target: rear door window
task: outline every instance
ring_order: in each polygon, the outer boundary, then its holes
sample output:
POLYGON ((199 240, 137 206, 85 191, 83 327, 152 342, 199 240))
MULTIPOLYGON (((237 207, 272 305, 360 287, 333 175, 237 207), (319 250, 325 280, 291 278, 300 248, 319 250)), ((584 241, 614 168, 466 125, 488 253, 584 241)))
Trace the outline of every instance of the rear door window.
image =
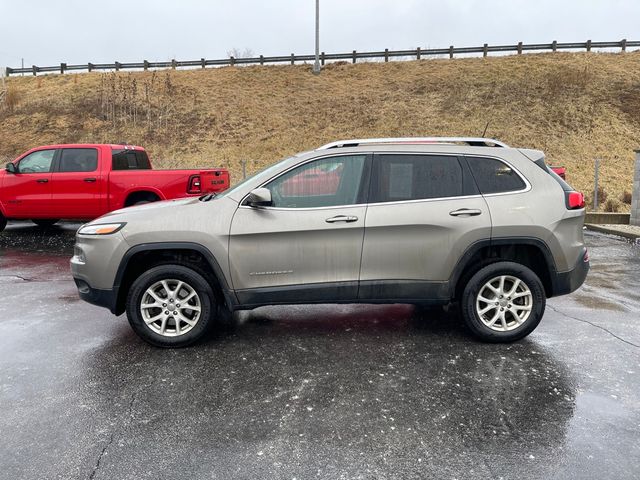
POLYGON ((454 156, 399 154, 379 154, 374 157, 374 172, 371 186, 370 203, 405 201, 415 200, 454 197, 477 193, 469 181, 458 158, 454 156))
POLYGON ((60 172, 91 172, 97 170, 98 153, 96 149, 77 148, 75 149, 64 149, 62 150, 57 171, 60 172))
POLYGON ((116 150, 112 150, 112 170, 132 170, 151 169, 151 165, 147 153, 141 150, 121 149, 116 150))
POLYGON ((491 194, 517 191, 522 190, 527 186, 518 173, 511 167, 505 163, 496 159, 480 157, 464 157, 468 159, 468 163, 479 189, 482 194, 491 194))

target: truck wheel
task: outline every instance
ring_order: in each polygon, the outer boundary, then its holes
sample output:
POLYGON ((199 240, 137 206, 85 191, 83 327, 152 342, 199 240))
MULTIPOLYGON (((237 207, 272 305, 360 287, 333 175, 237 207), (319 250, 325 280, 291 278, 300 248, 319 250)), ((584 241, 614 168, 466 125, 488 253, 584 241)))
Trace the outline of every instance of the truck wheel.
POLYGON ((512 262, 497 262, 484 267, 472 276, 464 288, 460 304, 464 321, 473 334, 484 341, 493 342, 512 342, 525 337, 537 327, 544 313, 546 301, 545 291, 539 278, 534 272, 525 266, 512 262))
POLYGON ((2 232, 5 228, 7 224, 7 221, 5 217, 0 213, 0 232, 2 232))
POLYGON ((203 338, 214 323, 217 304, 211 287, 202 275, 190 268, 180 265, 168 265, 164 264, 150 269, 137 278, 130 288, 126 302, 127 317, 133 329, 142 339, 155 346, 168 348, 188 346, 203 338))
POLYGON ((42 228, 47 228, 52 226, 57 223, 60 219, 32 219, 33 224, 34 223, 38 226, 42 228))

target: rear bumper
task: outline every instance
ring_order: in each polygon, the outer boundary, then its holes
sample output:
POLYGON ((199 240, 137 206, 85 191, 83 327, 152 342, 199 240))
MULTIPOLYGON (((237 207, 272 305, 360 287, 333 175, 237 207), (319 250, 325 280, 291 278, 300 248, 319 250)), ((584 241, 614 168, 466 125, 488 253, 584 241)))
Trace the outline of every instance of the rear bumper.
POLYGON ((566 272, 556 273, 551 277, 552 291, 549 297, 553 297, 568 294, 578 289, 584 282, 587 276, 590 266, 587 254, 586 246, 579 256, 574 266, 574 268, 566 272))
POLYGON ((106 308, 116 315, 116 310, 117 292, 113 290, 99 289, 93 288, 85 281, 78 278, 74 278, 80 298, 85 301, 94 305, 106 308))

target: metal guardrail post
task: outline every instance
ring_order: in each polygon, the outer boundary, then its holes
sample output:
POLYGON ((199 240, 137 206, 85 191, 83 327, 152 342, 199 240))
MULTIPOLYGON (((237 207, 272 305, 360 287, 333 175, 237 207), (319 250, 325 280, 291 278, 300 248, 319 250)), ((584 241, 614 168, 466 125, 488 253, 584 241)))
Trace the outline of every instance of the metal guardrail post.
POLYGON ((33 75, 36 76, 38 71, 38 67, 34 65, 32 67, 33 75))
POLYGON ((63 74, 64 74, 65 71, 67 67, 67 64, 65 63, 61 63, 60 66, 60 73, 63 74))
POLYGON ((321 64, 323 67, 325 64, 325 52, 323 52, 325 51, 321 52, 320 58, 321 64))
POLYGON ((627 39, 623 39, 621 42, 621 51, 624 52, 626 51, 627 39))
POLYGON ((260 65, 264 65, 264 56, 262 55, 260 55, 260 65))
POLYGON ((92 71, 94 67, 95 66, 91 63, 89 63, 88 62, 87 67, 88 72, 92 72, 92 71))
POLYGON ((201 68, 204 69, 206 68, 206 62, 205 58, 201 58, 200 62, 201 64, 201 68))
POLYGON ((488 53, 488 45, 486 42, 483 46, 483 57, 487 57, 488 53))
POLYGON ((520 55, 522 54, 523 48, 523 43, 524 42, 520 41, 517 46, 517 54, 520 55))
POLYGON ((387 48, 385 48, 384 55, 384 61, 387 62, 389 61, 389 49, 387 48))
POLYGON ((353 50, 352 55, 352 63, 355 64, 356 62, 357 57, 356 50, 353 50))
POLYGON ((554 54, 557 50, 557 40, 554 40, 552 43, 552 52, 554 52, 554 54))
POLYGON ((114 65, 115 67, 115 71, 117 72, 119 71, 121 67, 121 63, 116 61, 114 65))
POLYGON ((630 224, 640 226, 640 150, 635 150, 635 168, 633 185, 632 194, 631 211, 630 220, 630 224))
POLYGON ((589 52, 591 51, 592 42, 591 40, 587 40, 586 45, 586 51, 589 52))
POLYGON ((175 70, 177 67, 177 61, 174 59, 172 59, 171 62, 171 68, 175 70))
POLYGON ((599 166, 600 160, 595 158, 594 186, 594 192, 593 209, 594 211, 598 211, 598 201, 599 179, 599 166))
POLYGON ((235 64, 235 60, 234 56, 230 56, 230 66, 234 66, 235 64))
POLYGON ((295 57, 294 53, 291 53, 291 65, 294 65, 295 63, 295 57))
POLYGON ((454 47, 452 44, 449 48, 449 58, 452 59, 454 58, 454 47))
POLYGON ((417 47, 416 52, 416 59, 419 60, 421 59, 421 47, 417 47))

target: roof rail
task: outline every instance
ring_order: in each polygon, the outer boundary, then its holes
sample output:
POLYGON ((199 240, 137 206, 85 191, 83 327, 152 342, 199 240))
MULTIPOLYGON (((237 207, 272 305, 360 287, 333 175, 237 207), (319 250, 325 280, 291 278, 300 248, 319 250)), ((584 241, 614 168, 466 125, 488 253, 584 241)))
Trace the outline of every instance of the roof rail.
POLYGON ((465 143, 471 146, 484 146, 510 148, 506 144, 495 139, 478 137, 401 137, 397 138, 378 138, 360 139, 342 140, 329 143, 317 148, 320 150, 335 148, 340 148, 353 147, 370 144, 410 144, 433 143, 450 144, 461 143, 465 143))

